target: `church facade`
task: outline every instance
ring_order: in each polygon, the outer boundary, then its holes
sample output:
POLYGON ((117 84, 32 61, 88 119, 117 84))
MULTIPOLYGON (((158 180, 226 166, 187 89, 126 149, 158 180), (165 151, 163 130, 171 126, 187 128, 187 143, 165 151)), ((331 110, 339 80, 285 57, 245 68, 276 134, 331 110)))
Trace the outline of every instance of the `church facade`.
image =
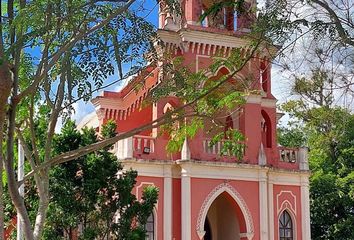
MULTIPOLYGON (((257 57, 249 61, 240 74, 252 75, 255 81, 254 88, 259 93, 247 96, 241 110, 234 112, 225 118, 225 124, 240 130, 247 139, 243 159, 220 156, 222 141, 210 147, 210 136, 201 131, 192 139, 185 140, 182 151, 171 155, 165 150, 168 139, 158 134, 159 128, 145 131, 116 143, 114 151, 127 169, 134 168, 139 174, 134 192, 139 199, 145 186, 152 185, 159 188, 159 197, 155 209, 146 226, 148 239, 155 240, 273 240, 310 240, 309 175, 306 148, 287 148, 278 146, 276 138, 276 125, 277 119, 276 100, 271 91, 271 54, 265 50, 261 50, 257 57)), ((176 56, 183 56, 186 65, 196 72, 211 65, 213 55, 222 52, 226 58, 232 49, 247 46, 247 36, 253 16, 238 15, 229 9, 225 9, 215 16, 199 21, 200 15, 212 4, 212 0, 186 0, 182 2, 182 17, 171 14, 162 6, 160 7, 158 36, 163 43, 160 50, 176 56)), ((112 118, 116 123, 120 134, 153 121, 163 115, 167 110, 178 106, 178 99, 173 96, 159 100, 156 104, 146 105, 142 103, 152 89, 158 85, 163 73, 161 63, 148 66, 125 87, 119 92, 105 92, 93 100, 100 126, 112 118), (137 91, 133 89, 134 83, 144 80, 144 87, 137 91)), ((219 68, 218 74, 229 74, 228 68, 219 68)), ((247 7, 252 8, 256 3, 248 0, 247 7)))

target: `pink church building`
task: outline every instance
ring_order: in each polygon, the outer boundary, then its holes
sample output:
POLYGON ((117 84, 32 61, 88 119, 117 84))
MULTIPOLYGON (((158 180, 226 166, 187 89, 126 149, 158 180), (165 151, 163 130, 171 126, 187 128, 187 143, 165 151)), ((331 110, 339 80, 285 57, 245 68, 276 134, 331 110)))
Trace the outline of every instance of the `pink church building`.
MULTIPOLYGON (((247 96, 241 110, 236 111, 225 118, 225 126, 239 129, 247 139, 243 159, 236 160, 232 157, 220 157, 221 141, 210 148, 210 135, 200 131, 195 138, 186 140, 181 151, 171 155, 165 150, 168 139, 163 135, 158 134, 158 128, 143 132, 118 142, 113 150, 126 169, 132 168, 138 171, 137 183, 134 191, 139 199, 144 186, 153 185, 159 188, 159 197, 155 209, 146 226, 149 240, 310 240, 309 173, 306 148, 292 149, 277 145, 276 128, 277 119, 276 100, 271 91, 271 51, 264 49, 244 67, 240 74, 253 76, 254 90, 260 93, 247 96)), ((213 0, 182 0, 182 16, 171 15, 164 7, 160 5, 158 35, 163 44, 159 46, 159 51, 166 52, 176 56, 183 56, 186 65, 194 71, 207 68, 216 52, 223 52, 226 58, 232 49, 246 46, 250 41, 246 38, 253 17, 249 15, 238 15, 229 9, 225 9, 216 16, 207 18, 202 22, 198 21, 203 11, 212 4, 213 0)), ((173 96, 160 100, 155 104, 147 106, 142 104, 147 95, 159 82, 163 73, 160 62, 148 66, 126 86, 119 92, 105 92, 93 100, 100 126, 111 119, 116 121, 119 133, 123 133, 152 121, 163 115, 167 110, 178 106, 178 99, 173 96), (133 89, 135 82, 144 81, 144 87, 137 91, 133 89)), ((218 76, 229 73, 228 69, 224 67, 219 70, 218 76)), ((255 6, 255 2, 249 1, 245 4, 251 8, 255 6)))

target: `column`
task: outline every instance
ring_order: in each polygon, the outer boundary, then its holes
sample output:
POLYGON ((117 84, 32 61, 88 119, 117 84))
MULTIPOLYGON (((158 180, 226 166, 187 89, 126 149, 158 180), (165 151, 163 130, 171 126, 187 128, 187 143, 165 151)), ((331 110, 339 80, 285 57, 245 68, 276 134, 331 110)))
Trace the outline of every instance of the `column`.
POLYGON ((260 216, 260 239, 263 240, 268 240, 268 204, 267 185, 267 172, 262 170, 259 174, 259 196, 260 216))
POLYGON ((269 238, 270 240, 274 239, 274 202, 273 195, 274 197, 273 188, 273 184, 274 182, 272 178, 268 174, 268 214, 269 232, 269 238))
POLYGON ((301 199, 302 207, 301 205, 302 227, 302 240, 312 239, 311 238, 310 219, 310 207, 309 188, 309 181, 307 173, 306 175, 301 175, 301 199))
POLYGON ((182 239, 185 240, 191 240, 191 184, 190 173, 189 168, 187 171, 186 166, 182 165, 181 176, 181 215, 182 213, 181 220, 182 224, 181 228, 182 232, 182 239))
POLYGON ((164 207, 163 211, 164 227, 163 236, 164 234, 164 240, 172 240, 172 189, 172 172, 171 165, 165 165, 164 168, 164 207))

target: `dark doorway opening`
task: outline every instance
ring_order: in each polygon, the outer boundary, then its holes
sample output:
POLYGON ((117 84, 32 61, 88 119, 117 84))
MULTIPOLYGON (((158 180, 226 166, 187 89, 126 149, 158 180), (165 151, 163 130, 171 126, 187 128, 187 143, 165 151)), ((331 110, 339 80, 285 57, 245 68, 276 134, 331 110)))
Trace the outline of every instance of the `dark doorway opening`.
POLYGON ((205 233, 204 238, 204 240, 212 240, 212 237, 210 224, 208 218, 206 218, 204 226, 205 233))

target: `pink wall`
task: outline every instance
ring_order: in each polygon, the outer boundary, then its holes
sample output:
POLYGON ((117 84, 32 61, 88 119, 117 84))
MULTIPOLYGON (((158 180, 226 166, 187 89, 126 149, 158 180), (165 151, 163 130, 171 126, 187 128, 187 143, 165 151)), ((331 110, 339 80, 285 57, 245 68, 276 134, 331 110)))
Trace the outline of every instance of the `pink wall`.
POLYGON ((172 212, 173 217, 172 222, 172 239, 178 240, 181 239, 181 179, 173 178, 172 183, 173 190, 172 195, 172 208, 173 214, 172 212))
MULTIPOLYGON (((216 179, 191 178, 191 189, 193 189, 191 197, 192 199, 191 207, 192 239, 195 240, 199 239, 196 230, 197 222, 199 213, 202 205, 204 201, 210 192, 216 187, 220 184, 224 183, 226 180, 216 179)), ((231 180, 226 182, 237 190, 245 201, 249 209, 252 216, 254 226, 255 234, 253 239, 259 239, 259 189, 258 182, 244 181, 239 181, 231 180)), ((242 224, 239 225, 242 232, 242 224)), ((239 217, 240 223, 241 221, 239 217)))

